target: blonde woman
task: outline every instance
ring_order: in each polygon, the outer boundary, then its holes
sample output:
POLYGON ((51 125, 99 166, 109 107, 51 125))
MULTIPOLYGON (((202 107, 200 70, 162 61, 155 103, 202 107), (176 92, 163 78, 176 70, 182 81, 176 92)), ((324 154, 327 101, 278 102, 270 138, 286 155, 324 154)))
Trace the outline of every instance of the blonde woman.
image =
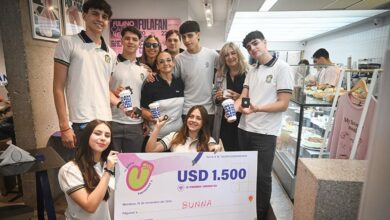
POLYGON ((237 128, 241 113, 237 113, 237 120, 233 123, 228 123, 224 116, 224 111, 221 105, 222 101, 229 98, 234 100, 238 99, 243 89, 243 85, 249 66, 237 45, 231 42, 227 42, 221 49, 219 57, 219 67, 214 82, 215 82, 213 92, 213 100, 216 105, 216 110, 212 135, 217 141, 221 138, 226 151, 238 151, 237 128))

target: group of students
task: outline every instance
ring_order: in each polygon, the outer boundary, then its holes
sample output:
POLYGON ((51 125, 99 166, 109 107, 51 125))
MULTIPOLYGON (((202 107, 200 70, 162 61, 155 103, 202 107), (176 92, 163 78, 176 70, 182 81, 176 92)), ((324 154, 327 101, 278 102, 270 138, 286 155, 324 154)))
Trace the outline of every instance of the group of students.
POLYGON ((232 43, 225 44, 218 55, 217 51, 200 46, 200 25, 194 21, 186 21, 180 26, 179 31, 169 31, 166 37, 168 51, 161 51, 161 45, 157 37, 151 36, 146 37, 143 44, 143 56, 139 59, 135 56, 142 36, 138 29, 131 27, 124 28, 121 33, 122 37, 123 52, 117 56, 102 38, 102 32, 107 26, 112 13, 110 5, 103 0, 88 0, 83 5, 83 18, 87 29, 76 35, 61 37, 55 50, 53 91, 63 145, 75 149, 75 159, 69 162, 60 169, 59 180, 61 188, 65 193, 68 204, 68 208, 65 214, 68 219, 113 219, 113 174, 118 152, 141 152, 144 144, 146 152, 167 151, 184 152, 217 151, 223 150, 218 142, 221 137, 225 150, 239 150, 258 151, 257 198, 256 196, 258 219, 266 219, 271 192, 271 173, 277 137, 280 131, 283 111, 287 109, 293 86, 293 78, 288 64, 269 53, 266 40, 260 31, 254 31, 248 34, 242 42, 252 58, 257 59, 257 66, 250 68, 238 47, 232 43), (235 123, 227 123, 220 103, 227 98, 233 99, 239 116, 235 123), (118 94, 125 89, 130 89, 134 111, 125 111, 118 94), (159 101, 161 115, 167 115, 169 119, 163 118, 153 119, 148 104, 159 101), (249 106, 244 107, 240 104, 243 98, 251 100, 249 106), (146 133, 150 137, 144 140, 145 127, 152 127, 152 131, 146 133), (180 38, 186 48, 185 52, 180 50, 180 38))

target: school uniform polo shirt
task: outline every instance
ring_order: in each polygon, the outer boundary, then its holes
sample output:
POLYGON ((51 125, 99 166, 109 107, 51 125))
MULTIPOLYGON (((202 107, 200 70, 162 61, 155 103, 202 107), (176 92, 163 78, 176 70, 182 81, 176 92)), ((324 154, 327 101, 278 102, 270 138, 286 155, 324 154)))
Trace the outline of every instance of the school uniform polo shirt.
MULTIPOLYGON (((172 146, 172 144, 171 143, 177 134, 177 132, 171 132, 171 133, 161 139, 159 142, 162 143, 165 149, 166 150, 170 149, 173 152, 198 152, 197 149, 197 148, 199 141, 198 139, 192 139, 191 137, 187 137, 187 138, 184 144, 180 144, 176 146, 172 146)), ((217 144, 215 140, 211 137, 210 138, 208 144, 217 144)))
MULTIPOLYGON (((173 77, 171 83, 169 84, 157 73, 155 82, 146 82, 142 90, 141 105, 144 108, 149 109, 148 105, 154 102, 158 102, 160 109, 160 115, 167 115, 169 118, 165 125, 161 129, 158 138, 161 138, 169 134, 170 132, 179 130, 182 125, 182 121, 181 116, 183 111, 184 97, 184 86, 183 81, 179 78, 173 77)), ((154 127, 154 123, 150 123, 150 127, 154 127)))
MULTIPOLYGON (((148 74, 146 69, 142 66, 138 60, 131 61, 125 58, 120 54, 119 54, 117 58, 117 63, 114 71, 112 74, 110 87, 111 91, 115 91, 116 88, 120 86, 126 87, 130 87, 132 106, 140 108, 141 90, 144 82, 148 74)), ((132 118, 127 116, 122 110, 117 108, 115 105, 111 107, 113 121, 118 123, 125 124, 141 124, 144 120, 141 118, 132 118)))
POLYGON ((103 38, 101 38, 101 46, 96 45, 86 34, 84 30, 77 35, 65 36, 60 38, 55 50, 54 61, 62 64, 68 67, 67 79, 66 80, 65 91, 69 114, 69 121, 76 123, 84 123, 89 122, 95 119, 99 119, 107 121, 111 121, 111 115, 109 91, 109 81, 115 62, 116 55, 114 51, 107 46, 103 38))
MULTIPOLYGON (((294 81, 290 67, 287 63, 275 57, 265 65, 258 65, 257 67, 250 70, 247 75, 244 84, 244 88, 248 88, 250 101, 253 105, 260 106, 276 102, 278 93, 292 93, 293 85, 294 81)), ((273 135, 278 136, 280 133, 282 122, 282 116, 283 112, 274 112, 270 113, 264 112, 255 112, 257 113, 246 114, 242 114, 238 127, 243 130, 260 134, 273 135)))
MULTIPOLYGON (((113 207, 114 199, 115 180, 114 176, 111 176, 108 184, 110 189, 109 192, 110 196, 107 201, 102 200, 94 213, 90 213, 81 208, 70 196, 73 193, 85 187, 85 182, 83 178, 82 174, 78 166, 72 160, 61 167, 59 171, 58 176, 59 183, 61 190, 65 193, 65 197, 67 201, 68 206, 65 212, 66 219, 74 219, 97 220, 104 219, 108 220, 113 219, 114 211, 113 207)), ((94 166, 95 170, 100 177, 104 174, 104 166, 97 162, 94 166)))

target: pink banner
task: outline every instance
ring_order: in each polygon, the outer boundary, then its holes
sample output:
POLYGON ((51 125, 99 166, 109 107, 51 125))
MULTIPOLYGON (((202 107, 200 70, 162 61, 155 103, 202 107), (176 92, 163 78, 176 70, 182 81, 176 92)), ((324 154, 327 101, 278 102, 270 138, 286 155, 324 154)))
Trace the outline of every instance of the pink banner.
POLYGON ((144 38, 151 34, 158 37, 163 48, 165 48, 165 35, 167 31, 173 29, 178 30, 180 25, 180 19, 176 18, 172 19, 111 19, 110 24, 110 45, 113 50, 118 54, 122 52, 121 37, 121 30, 125 27, 129 26, 133 26, 137 28, 141 31, 142 35, 142 42, 137 52, 137 56, 142 56, 142 47, 144 38))

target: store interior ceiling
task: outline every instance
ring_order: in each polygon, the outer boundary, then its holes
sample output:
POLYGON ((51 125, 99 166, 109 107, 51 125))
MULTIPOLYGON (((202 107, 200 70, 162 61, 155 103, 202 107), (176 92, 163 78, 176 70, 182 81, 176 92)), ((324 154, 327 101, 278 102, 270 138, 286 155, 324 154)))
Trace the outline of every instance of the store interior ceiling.
POLYGON ((277 0, 275 4, 266 12, 259 11, 265 0, 189 0, 189 6, 192 10, 192 19, 206 22, 205 9, 204 4, 212 4, 214 25, 224 23, 225 27, 225 40, 240 42, 244 38, 246 33, 255 30, 261 30, 269 41, 304 41, 327 34, 357 23, 364 22, 368 19, 375 20, 381 23, 381 17, 385 16, 390 13, 390 0, 277 0))

